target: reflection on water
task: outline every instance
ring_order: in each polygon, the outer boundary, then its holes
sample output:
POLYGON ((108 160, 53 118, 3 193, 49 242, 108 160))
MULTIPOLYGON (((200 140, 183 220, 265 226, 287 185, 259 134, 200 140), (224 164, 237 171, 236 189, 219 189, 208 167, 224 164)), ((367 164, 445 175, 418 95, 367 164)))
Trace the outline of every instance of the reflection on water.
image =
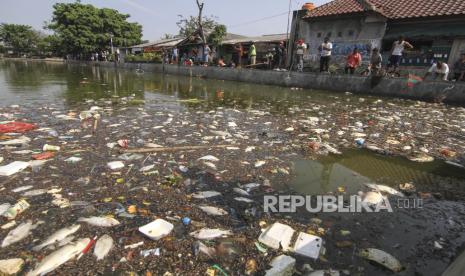
MULTIPOLYGON (((287 113, 290 107, 310 99, 315 103, 330 104, 336 98, 342 96, 338 93, 333 93, 325 91, 313 91, 310 95, 307 90, 296 91, 287 88, 214 80, 162 75, 149 72, 143 74, 110 68, 70 65, 59 63, 51 63, 24 61, 10 61, 0 60, 0 96, 5 99, 2 104, 17 104, 19 99, 25 99, 36 102, 55 102, 60 99, 65 105, 73 105, 88 99, 96 99, 128 96, 133 95, 139 99, 149 99, 154 96, 167 96, 182 99, 198 98, 204 100, 204 105, 209 107, 224 106, 243 108, 266 108, 271 112, 287 113)), ((345 96, 349 98, 357 96, 345 96)))
POLYGON ((428 163, 415 163, 403 158, 382 156, 368 151, 354 150, 350 150, 339 156, 332 155, 321 158, 317 161, 311 160, 303 160, 295 162, 296 177, 293 183, 293 187, 297 192, 307 195, 313 195, 337 191, 338 187, 344 187, 347 193, 352 194, 356 194, 362 187, 363 183, 375 183, 387 185, 397 188, 400 183, 412 182, 419 190, 438 191, 444 190, 457 192, 456 196, 462 195, 465 178, 464 170, 445 163, 440 161, 428 163))

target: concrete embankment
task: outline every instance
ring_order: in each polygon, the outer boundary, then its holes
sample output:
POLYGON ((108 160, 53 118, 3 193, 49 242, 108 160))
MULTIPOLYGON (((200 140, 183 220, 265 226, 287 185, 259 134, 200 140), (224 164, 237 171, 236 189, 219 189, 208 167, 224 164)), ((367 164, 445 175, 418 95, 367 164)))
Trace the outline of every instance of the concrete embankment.
MULTIPOLYGON (((407 84, 407 79, 401 78, 385 78, 377 79, 369 77, 342 75, 336 75, 309 73, 285 72, 245 69, 220 68, 216 67, 202 67, 198 66, 190 67, 178 66, 174 65, 125 63, 116 65, 109 62, 79 62, 80 64, 99 66, 123 68, 132 70, 141 69, 147 72, 154 72, 178 75, 199 77, 261 84, 324 90, 344 92, 348 91, 354 93, 415 99, 419 100, 432 101, 442 100, 447 103, 452 103, 465 105, 465 82, 461 83, 438 81, 428 81, 420 82, 410 87, 407 84)), ((78 63, 78 62, 68 61, 70 63, 78 63)))

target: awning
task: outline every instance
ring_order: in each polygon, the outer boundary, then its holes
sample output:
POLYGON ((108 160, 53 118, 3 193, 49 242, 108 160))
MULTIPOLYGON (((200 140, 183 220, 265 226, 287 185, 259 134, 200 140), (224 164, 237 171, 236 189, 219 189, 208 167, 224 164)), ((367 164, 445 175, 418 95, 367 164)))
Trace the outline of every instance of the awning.
POLYGON ((383 39, 393 39, 397 38, 402 35, 409 39, 415 38, 440 37, 448 37, 465 36, 465 22, 461 23, 445 23, 417 24, 389 25, 386 33, 383 39))

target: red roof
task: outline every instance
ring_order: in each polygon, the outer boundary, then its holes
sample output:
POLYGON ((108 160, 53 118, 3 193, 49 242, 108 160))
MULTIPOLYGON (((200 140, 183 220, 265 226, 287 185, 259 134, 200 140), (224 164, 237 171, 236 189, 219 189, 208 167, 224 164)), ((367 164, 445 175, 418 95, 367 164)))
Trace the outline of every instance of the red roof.
POLYGON ((460 15, 465 15, 465 0, 335 0, 318 7, 308 12, 304 18, 310 18, 348 14, 360 13, 371 10, 377 12, 390 19, 396 19, 415 18, 437 16, 460 15))

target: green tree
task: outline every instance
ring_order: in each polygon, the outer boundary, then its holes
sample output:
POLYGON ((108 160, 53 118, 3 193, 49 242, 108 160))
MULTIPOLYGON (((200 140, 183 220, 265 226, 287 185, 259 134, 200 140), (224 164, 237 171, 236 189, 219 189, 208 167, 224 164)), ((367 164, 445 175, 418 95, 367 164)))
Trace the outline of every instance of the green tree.
POLYGON ((0 40, 4 43, 6 47, 11 47, 15 53, 19 55, 32 53, 36 48, 39 41, 39 34, 28 25, 10 24, 4 23, 0 25, 0 40))
MULTIPOLYGON (((212 16, 211 17, 205 16, 202 19, 202 23, 203 29, 207 37, 206 39, 208 43, 216 45, 220 44, 226 35, 227 31, 226 26, 221 24, 217 22, 217 18, 212 16)), ((191 36, 199 30, 198 22, 198 18, 193 16, 185 17, 179 14, 180 20, 176 23, 179 28, 179 36, 183 37, 187 37, 191 36)))
POLYGON ((142 26, 136 23, 131 23, 126 20, 131 16, 125 14, 121 14, 117 10, 105 8, 100 9, 88 4, 81 4, 79 1, 74 3, 58 3, 53 6, 54 10, 52 20, 46 27, 55 32, 54 43, 59 43, 62 53, 77 54, 87 54, 96 51, 110 48, 110 39, 115 47, 127 46, 140 43, 142 35, 142 26))

